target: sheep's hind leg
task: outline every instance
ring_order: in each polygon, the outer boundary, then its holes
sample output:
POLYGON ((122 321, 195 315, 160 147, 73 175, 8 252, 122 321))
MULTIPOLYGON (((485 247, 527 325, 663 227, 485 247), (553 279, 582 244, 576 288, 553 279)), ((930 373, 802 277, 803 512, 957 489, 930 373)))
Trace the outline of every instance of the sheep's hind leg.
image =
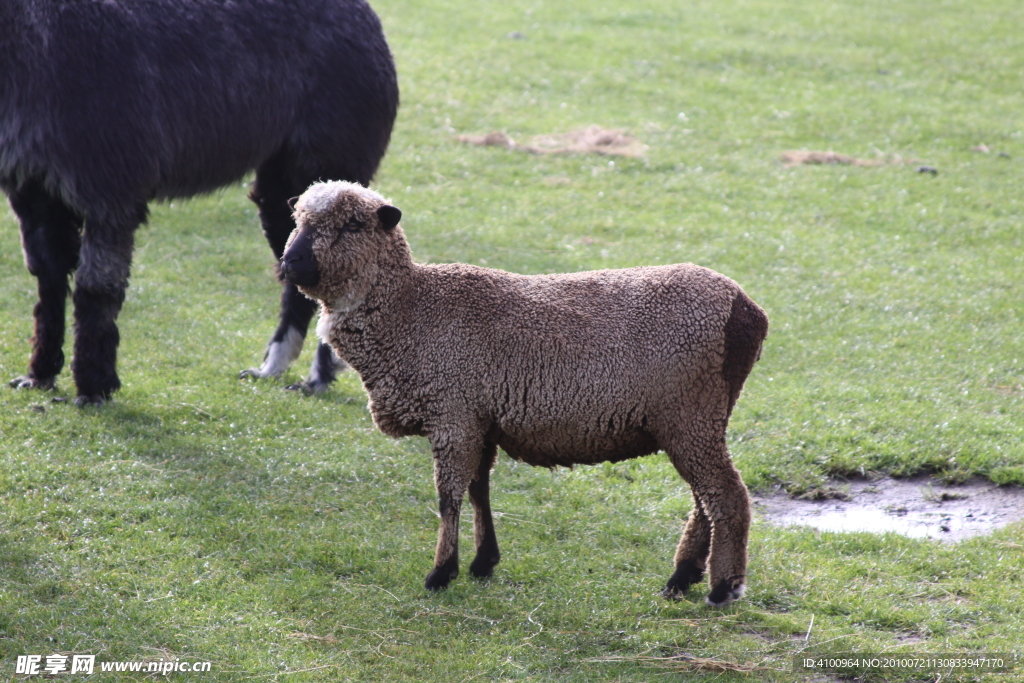
POLYGON ((474 537, 476 549, 476 555, 470 566, 470 572, 474 577, 483 578, 491 576, 494 568, 500 561, 500 554, 493 522, 489 497, 489 477, 497 455, 497 445, 489 442, 484 445, 483 454, 478 467, 476 478, 469 484, 469 496, 474 509, 474 537))
MULTIPOLYGON (((708 565, 712 590, 706 598, 708 605, 724 606, 744 595, 747 563, 747 546, 751 516, 749 495, 739 473, 730 459, 725 442, 725 420, 705 413, 704 425, 721 425, 708 431, 717 433, 700 436, 692 434, 668 450, 671 461, 693 490, 696 504, 700 505, 710 526, 710 550, 708 565)), ((694 529, 693 541, 700 540, 699 527, 694 529)), ((692 560, 699 555, 698 546, 693 548, 695 554, 686 559, 692 560)), ((685 532, 680 548, 687 542, 687 536, 685 532)), ((702 422, 699 416, 694 420, 698 425, 702 422)), ((693 576, 695 572, 684 567, 693 576)))
POLYGON ((664 596, 671 599, 678 599, 693 585, 702 582, 706 570, 711 541, 711 525, 696 494, 694 494, 694 505, 677 548, 674 560, 675 570, 663 592, 664 596))
POLYGON ((709 560, 711 591, 705 599, 708 604, 714 606, 724 606, 743 596, 745 589, 748 538, 751 516, 749 495, 739 473, 729 459, 725 459, 718 468, 706 470, 696 487, 700 490, 698 496, 711 523, 711 546, 709 560))
POLYGON ((458 543, 460 514, 463 497, 473 477, 477 473, 484 446, 482 440, 460 439, 451 434, 433 434, 431 438, 434 454, 435 483, 439 498, 439 506, 441 519, 433 569, 426 577, 425 586, 428 590, 434 591, 446 588, 459 573, 458 543))

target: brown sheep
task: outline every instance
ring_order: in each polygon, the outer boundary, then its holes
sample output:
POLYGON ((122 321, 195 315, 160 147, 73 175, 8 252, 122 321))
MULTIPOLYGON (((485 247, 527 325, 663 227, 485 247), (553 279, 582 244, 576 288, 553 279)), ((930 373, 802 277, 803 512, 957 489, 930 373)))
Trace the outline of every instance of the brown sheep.
POLYGON ((726 423, 767 333, 767 316, 730 278, 692 264, 562 274, 526 276, 463 264, 415 264, 399 223, 401 212, 375 192, 345 181, 311 185, 294 206, 296 223, 280 265, 282 276, 322 303, 318 335, 361 375, 376 425, 389 436, 425 435, 432 444, 441 517, 434 567, 424 582, 429 590, 443 589, 458 573, 458 528, 462 498, 467 489, 474 509, 476 556, 469 568, 474 577, 488 577, 500 558, 489 502, 489 478, 499 446, 516 460, 547 467, 620 461, 664 450, 693 491, 695 503, 675 555, 675 569, 664 594, 676 598, 710 571, 709 604, 720 606, 743 596, 750 515, 749 495, 726 449, 726 423))

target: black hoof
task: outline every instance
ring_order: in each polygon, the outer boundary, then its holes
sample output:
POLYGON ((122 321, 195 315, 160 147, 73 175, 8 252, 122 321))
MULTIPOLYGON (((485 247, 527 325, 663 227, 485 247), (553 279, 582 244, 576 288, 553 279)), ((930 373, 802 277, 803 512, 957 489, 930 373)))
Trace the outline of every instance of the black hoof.
POLYGON ((80 408, 88 406, 99 406, 109 402, 109 397, 101 395, 79 395, 74 400, 74 405, 80 408))
POLYGON ((492 576, 494 567, 499 563, 500 556, 486 556, 478 554, 469 567, 470 574, 477 578, 487 578, 492 576))
POLYGON ((264 377, 257 368, 248 368, 250 369, 245 369, 239 372, 239 379, 245 379, 250 378, 259 379, 264 377))
POLYGON ((691 586, 701 582, 704 576, 704 569, 689 561, 684 561, 678 564, 674 573, 667 582, 666 588, 662 591, 662 595, 666 598, 676 600, 680 599, 691 586))
POLYGON ((723 607, 740 598, 744 595, 745 589, 745 576, 738 576, 720 581, 706 597, 706 603, 711 606, 718 607, 723 607))
POLYGON ((437 591, 447 588, 450 582, 459 575, 457 557, 454 561, 450 561, 439 567, 435 567, 427 576, 425 582, 425 589, 432 591, 437 591))
POLYGON ((316 382, 302 381, 304 382, 294 383, 286 386, 285 389, 291 391, 297 391, 302 393, 307 396, 318 395, 326 392, 330 386, 330 382, 316 382))
POLYGON ((56 387, 55 378, 40 380, 26 376, 20 376, 13 379, 9 383, 9 387, 17 389, 26 389, 33 388, 43 390, 54 390, 56 387))

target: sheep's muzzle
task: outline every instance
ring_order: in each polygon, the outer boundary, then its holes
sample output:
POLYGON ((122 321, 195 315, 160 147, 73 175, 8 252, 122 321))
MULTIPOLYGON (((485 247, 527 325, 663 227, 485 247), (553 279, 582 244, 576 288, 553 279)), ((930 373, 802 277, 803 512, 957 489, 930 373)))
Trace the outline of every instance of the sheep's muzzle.
POLYGON ((317 285, 319 281, 319 271, 313 251, 313 235, 304 229, 295 238, 288 247, 280 260, 279 271, 282 277, 288 282, 300 287, 308 287, 317 285))

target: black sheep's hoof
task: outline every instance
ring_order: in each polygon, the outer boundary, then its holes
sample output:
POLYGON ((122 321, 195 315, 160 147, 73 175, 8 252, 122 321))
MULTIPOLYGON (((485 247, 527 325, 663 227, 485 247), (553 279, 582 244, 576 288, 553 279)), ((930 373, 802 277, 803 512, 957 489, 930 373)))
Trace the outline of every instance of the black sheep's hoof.
POLYGON ((471 575, 477 578, 487 578, 492 576, 494 567, 499 563, 500 556, 487 556, 478 554, 471 564, 469 570, 471 575))
POLYGON ((318 395, 326 392, 330 386, 329 382, 304 381, 287 385, 284 389, 291 391, 298 391, 307 396, 318 395))
POLYGON ((103 405, 109 401, 109 397, 101 395, 79 395, 74 400, 74 405, 80 408, 88 406, 99 406, 103 405))
POLYGON ((719 582, 708 595, 705 600, 707 604, 714 607, 723 607, 740 598, 744 595, 745 589, 745 576, 737 576, 729 579, 725 579, 719 582))
POLYGON ((322 345, 318 347, 316 359, 307 377, 301 382, 287 386, 287 390, 300 391, 306 396, 322 394, 327 391, 335 380, 338 373, 347 369, 348 365, 343 361, 336 357, 329 347, 322 345))
POLYGON ((677 565, 675 572, 668 581, 666 588, 661 592, 665 598, 675 600, 681 599, 687 590, 693 585, 702 582, 704 575, 704 569, 696 565, 689 561, 684 561, 677 565))
POLYGON ((28 376, 20 376, 13 379, 9 382, 9 387, 17 389, 26 389, 33 388, 43 390, 54 390, 56 387, 55 378, 51 378, 43 380, 36 379, 28 376))
POLYGON ((425 582, 425 589, 432 591, 437 591, 447 588, 450 582, 459 575, 457 557, 454 561, 450 561, 439 567, 435 567, 427 576, 425 582))

